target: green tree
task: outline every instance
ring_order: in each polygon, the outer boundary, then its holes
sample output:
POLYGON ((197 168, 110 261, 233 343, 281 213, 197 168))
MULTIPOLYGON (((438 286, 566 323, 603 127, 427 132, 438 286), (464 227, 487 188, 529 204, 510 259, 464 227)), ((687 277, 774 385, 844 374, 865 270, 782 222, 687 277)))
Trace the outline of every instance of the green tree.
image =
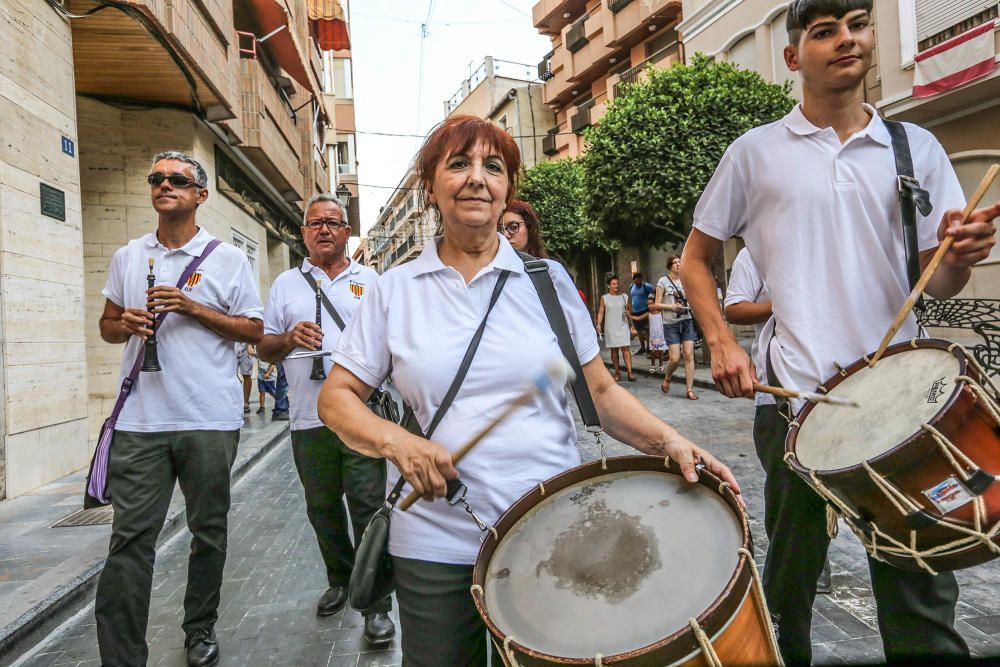
POLYGON ((544 242, 549 252, 564 259, 568 259, 602 248, 610 251, 615 246, 601 237, 601 229, 584 215, 583 202, 583 169, 578 159, 567 158, 558 160, 538 163, 526 171, 521 181, 518 196, 532 205, 539 214, 544 242))
POLYGON ((690 229, 694 206, 728 145, 747 130, 783 117, 796 103, 789 94, 790 84, 778 85, 765 82, 758 73, 723 63, 714 63, 702 54, 696 54, 690 65, 676 65, 668 69, 647 68, 648 80, 627 86, 610 104, 599 125, 586 130, 587 149, 582 158, 585 211, 599 225, 602 236, 630 245, 661 245, 667 242, 682 242, 690 229))

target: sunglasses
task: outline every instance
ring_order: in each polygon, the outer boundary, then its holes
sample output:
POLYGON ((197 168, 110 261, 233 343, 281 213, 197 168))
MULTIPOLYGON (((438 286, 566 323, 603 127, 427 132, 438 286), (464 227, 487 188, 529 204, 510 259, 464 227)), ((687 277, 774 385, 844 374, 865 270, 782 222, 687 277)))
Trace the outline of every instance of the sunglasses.
POLYGON ((325 226, 331 231, 335 231, 349 226, 349 224, 339 219, 327 218, 329 219, 318 219, 306 221, 303 226, 311 230, 318 230, 325 226))
POLYGON ((512 235, 516 235, 519 231, 523 223, 519 222, 511 222, 506 224, 502 223, 498 224, 498 231, 501 233, 508 233, 512 235))
POLYGON ((154 187, 161 185, 164 181, 168 181, 173 187, 181 188, 196 187, 200 187, 197 182, 185 176, 177 174, 167 175, 155 172, 148 175, 146 179, 148 184, 154 187))

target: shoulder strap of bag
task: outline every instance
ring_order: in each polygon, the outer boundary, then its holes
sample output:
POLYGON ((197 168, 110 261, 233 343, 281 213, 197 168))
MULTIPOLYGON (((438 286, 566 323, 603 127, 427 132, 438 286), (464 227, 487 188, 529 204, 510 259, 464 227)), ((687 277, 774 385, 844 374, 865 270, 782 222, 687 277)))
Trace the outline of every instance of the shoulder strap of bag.
POLYGON ((667 273, 666 276, 671 285, 674 289, 675 292, 674 295, 677 301, 680 301, 682 305, 686 305, 687 300, 682 291, 667 273))
MULTIPOLYGON (((425 433, 425 437, 429 439, 437 428, 456 396, 468 372, 485 330, 488 318, 499 297, 510 274, 510 270, 503 270, 499 276, 486 312, 479 326, 473 336, 465 353, 455 377, 437 409, 425 433)), ((391 510, 399 499, 406 480, 401 476, 386 499, 386 507, 391 510)))
MULTIPOLYGON (((130 393, 143 363, 145 354, 145 346, 141 344, 136 359, 128 375, 122 382, 119 394, 109 419, 116 421, 123 407, 125 400, 130 393)), ((217 239, 212 239, 206 246, 201 254, 190 262, 181 275, 176 285, 177 288, 181 288, 207 257, 221 242, 217 239)), ((154 331, 158 330, 168 313, 162 312, 156 316, 153 326, 154 331)))
MULTIPOLYGON (((331 317, 342 332, 346 328, 346 324, 328 297, 326 293, 321 291, 322 302, 327 312, 331 317)), ((310 272, 300 271, 300 273, 309 285, 314 294, 317 289, 317 284, 310 272)))
MULTIPOLYGON (((890 135, 897 173, 897 188, 900 205, 906 265, 908 281, 911 289, 920 277, 920 267, 918 239, 916 224, 916 212, 918 208, 923 216, 929 215, 933 209, 928 192, 920 187, 919 181, 915 178, 908 139, 904 126, 900 122, 883 120, 890 135)), ((915 306, 920 310, 924 309, 922 295, 915 306)))
POLYGON ((556 335, 561 352, 570 364, 575 374, 575 378, 572 384, 572 390, 584 424, 590 429, 600 429, 601 423, 569 331, 568 325, 548 270, 548 266, 546 262, 525 253, 519 253, 524 263, 525 269, 538 295, 552 330, 556 335))

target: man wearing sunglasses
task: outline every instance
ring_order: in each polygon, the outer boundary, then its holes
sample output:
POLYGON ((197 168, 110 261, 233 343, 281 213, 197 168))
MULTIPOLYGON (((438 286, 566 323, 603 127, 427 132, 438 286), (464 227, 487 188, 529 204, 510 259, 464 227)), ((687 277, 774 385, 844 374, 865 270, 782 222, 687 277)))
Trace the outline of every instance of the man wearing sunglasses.
MULTIPOLYGON (((279 275, 271 287, 264 322, 264 336, 257 349, 260 360, 283 363, 291 392, 290 419, 293 456, 304 490, 308 517, 315 532, 326 569, 327 589, 318 600, 317 615, 336 615, 347 603, 347 587, 354 564, 354 549, 373 514, 382 505, 386 482, 386 460, 367 457, 352 450, 318 418, 317 403, 323 382, 310 377, 315 359, 298 355, 311 351, 333 352, 340 338, 342 328, 350 322, 363 298, 374 288, 378 274, 348 257, 346 249, 351 232, 344 207, 333 194, 318 194, 308 201, 301 230, 309 255, 300 265, 279 275), (317 286, 326 299, 320 310, 320 325, 316 321, 317 286), (346 495, 354 541, 352 546, 343 500, 346 495)), ((388 614, 392 601, 388 597, 364 612, 364 639, 374 645, 390 641, 396 630, 388 614)), ((324 370, 329 374, 332 357, 323 355, 324 370)))
POLYGON ((188 526, 192 533, 182 626, 189 665, 215 665, 220 657, 214 633, 227 545, 227 519, 230 503, 230 474, 243 421, 241 388, 237 378, 233 342, 256 344, 262 335, 263 307, 246 256, 229 243, 207 248, 214 238, 196 224, 197 209, 208 198, 207 175, 199 163, 181 152, 157 154, 147 180, 158 221, 156 230, 128 243, 114 254, 103 293, 107 300, 99 323, 102 339, 111 344, 125 344, 119 380, 126 378, 152 330, 155 315, 165 318, 155 331, 161 372, 140 373, 119 415, 110 450, 108 481, 115 516, 108 556, 97 588, 95 612, 102 665, 108 667, 143 665, 148 661, 146 635, 156 540, 164 522, 175 482, 179 481, 185 500, 188 526), (176 286, 188 265, 208 250, 203 261, 182 286, 176 286), (147 289, 147 275, 152 271, 156 286, 147 289))

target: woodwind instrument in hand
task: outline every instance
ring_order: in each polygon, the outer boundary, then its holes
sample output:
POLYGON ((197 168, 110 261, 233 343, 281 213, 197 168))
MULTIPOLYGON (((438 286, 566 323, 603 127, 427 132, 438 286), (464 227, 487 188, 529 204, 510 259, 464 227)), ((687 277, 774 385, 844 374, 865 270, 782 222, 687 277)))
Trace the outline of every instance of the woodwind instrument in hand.
MULTIPOLYGON (((154 332, 145 340, 145 350, 143 363, 140 370, 143 372, 158 372, 162 370, 158 358, 158 345, 156 337, 155 321, 155 313, 154 315, 154 323, 149 326, 154 332)), ((147 287, 151 289, 154 285, 156 277, 153 271, 154 263, 153 259, 149 257, 149 273, 147 276, 147 287)), ((153 313, 152 307, 148 307, 148 312, 153 313)))
MULTIPOLYGON (((327 376, 324 369, 324 362, 322 356, 317 356, 313 358, 313 362, 310 380, 325 380, 327 376)), ((322 296, 321 285, 317 282, 315 300, 315 321, 317 326, 321 328, 321 318, 322 296)))

